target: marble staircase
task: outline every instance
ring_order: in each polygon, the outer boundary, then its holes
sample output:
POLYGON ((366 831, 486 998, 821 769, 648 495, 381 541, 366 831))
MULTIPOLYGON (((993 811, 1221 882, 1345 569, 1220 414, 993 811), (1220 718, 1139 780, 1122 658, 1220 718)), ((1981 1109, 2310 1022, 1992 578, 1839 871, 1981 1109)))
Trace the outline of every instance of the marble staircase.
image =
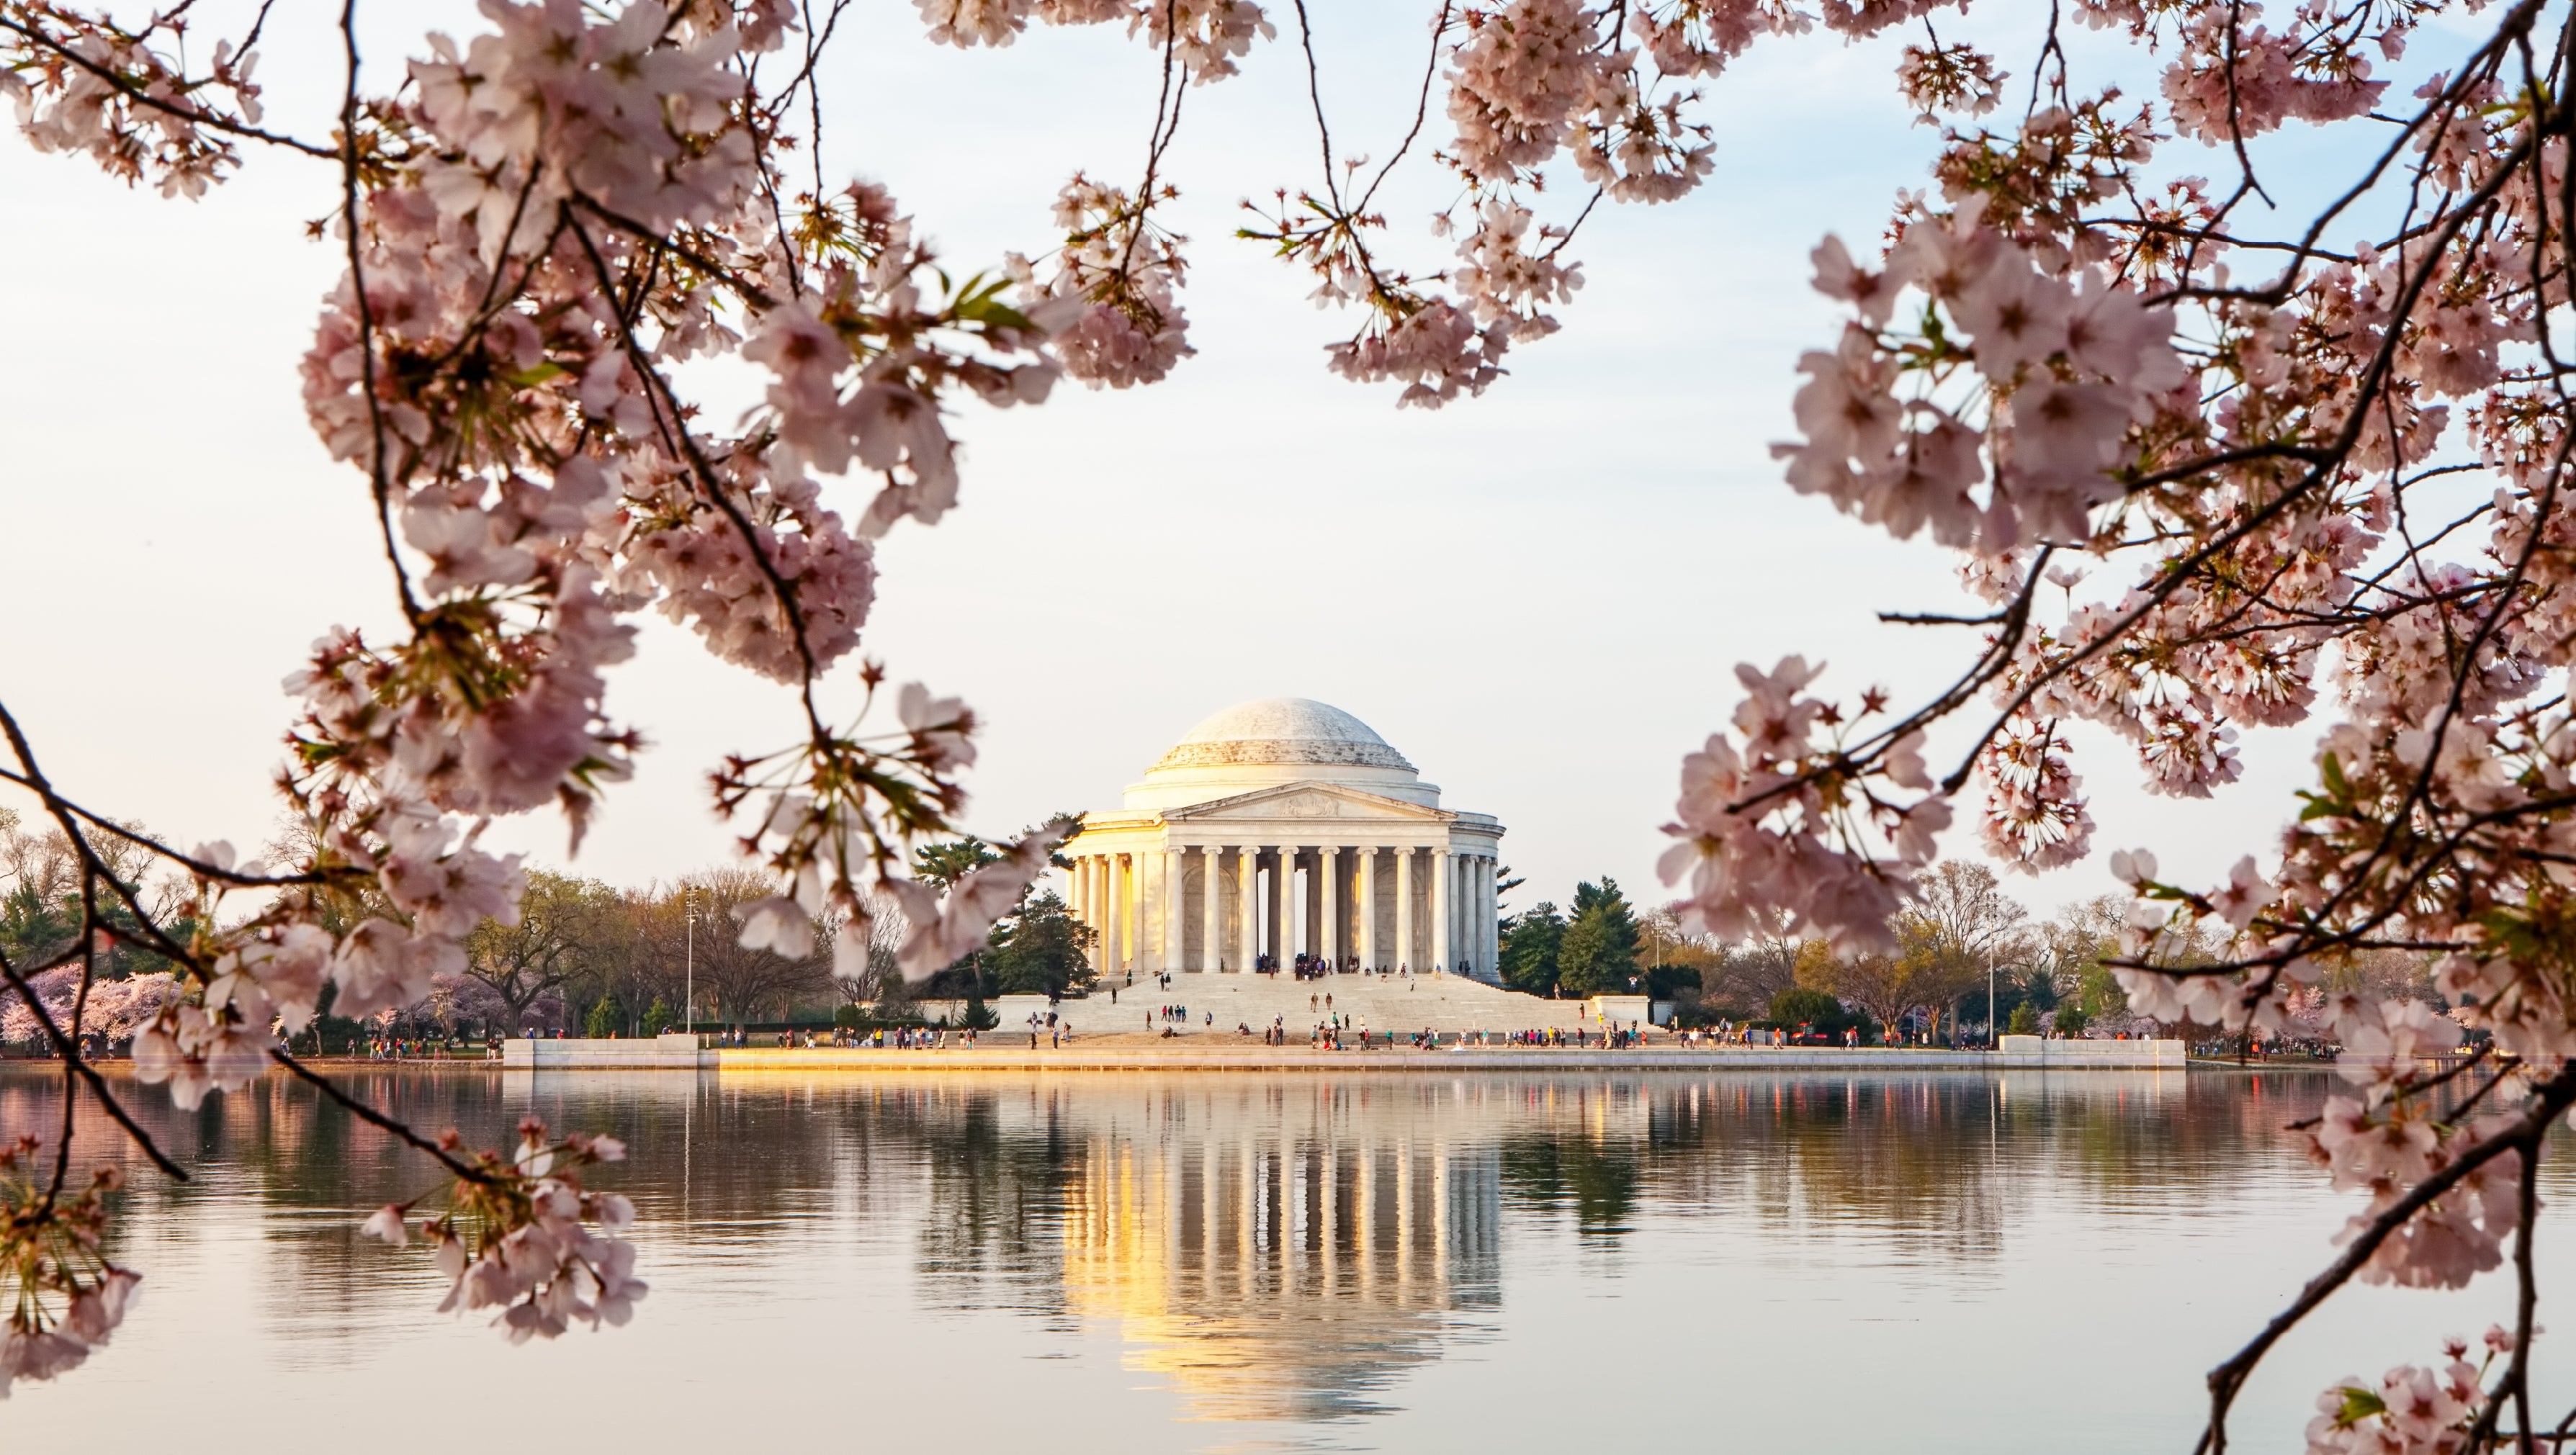
MULTIPOLYGON (((1585 1001, 1538 998, 1461 976, 1385 976, 1342 974, 1302 981, 1288 975, 1179 974, 1164 989, 1150 976, 1119 984, 1114 1005, 1105 985, 1085 999, 1062 1001, 1055 1009, 1082 1033, 1159 1032, 1165 1023, 1154 1013, 1167 1004, 1187 1007, 1189 1034, 1239 1040, 1238 1025, 1250 1025, 1256 1036, 1277 1018, 1293 1042, 1303 1044, 1314 1024, 1337 1012, 1353 1030, 1363 1021, 1373 1035, 1404 1034, 1427 1029, 1448 1035, 1479 1030, 1493 1032, 1555 1028, 1571 1031, 1587 1024, 1585 1001)), ((993 1003, 1001 1031, 1023 1030, 1032 1011, 1044 1015, 1043 997, 1008 996, 993 1003)))

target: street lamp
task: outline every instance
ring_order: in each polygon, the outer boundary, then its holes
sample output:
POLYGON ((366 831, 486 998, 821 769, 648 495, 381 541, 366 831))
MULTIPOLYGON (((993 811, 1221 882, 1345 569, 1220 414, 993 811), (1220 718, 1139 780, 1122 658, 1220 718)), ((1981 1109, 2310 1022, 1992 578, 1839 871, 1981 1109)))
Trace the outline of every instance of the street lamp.
POLYGON ((685 1004, 685 1020, 690 1034, 695 1035, 694 972, 694 928, 695 914, 690 888, 684 885, 681 894, 683 904, 686 972, 684 996, 685 1004))

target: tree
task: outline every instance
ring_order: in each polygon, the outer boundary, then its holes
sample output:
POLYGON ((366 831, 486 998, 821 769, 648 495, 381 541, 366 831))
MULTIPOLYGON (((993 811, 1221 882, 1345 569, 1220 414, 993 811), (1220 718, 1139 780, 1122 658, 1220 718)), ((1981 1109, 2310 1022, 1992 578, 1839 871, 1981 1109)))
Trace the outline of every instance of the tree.
POLYGON ((1837 956, 1825 941, 1812 941, 1800 959, 1800 985, 1828 993, 1866 1014, 1878 1030, 1880 1039, 1892 1043, 1901 1040, 1901 1026, 1906 1016, 1923 1002, 1906 963, 1901 957, 1872 951, 1837 956))
POLYGON ((914 852, 913 877, 922 882, 946 888, 972 871, 1000 861, 1002 856, 988 843, 980 839, 967 838, 918 846, 914 852))
POLYGON ((1677 914, 1671 907, 1658 907, 1636 919, 1639 935, 1638 959, 1645 967, 1644 981, 1647 992, 1656 999, 1676 999, 1683 994, 1705 990, 1709 973, 1718 967, 1722 959, 1721 950, 1704 936, 1683 931, 1677 914))
POLYGON ((824 956, 833 967, 832 984, 843 1000, 851 1006, 898 1002, 906 998, 909 989, 900 965, 900 951, 911 930, 897 907, 890 903, 879 903, 868 917, 856 921, 836 915, 828 921, 824 956), (864 936, 860 954, 849 958, 837 953, 841 935, 864 936))
POLYGON ((591 1007, 585 1019, 584 1034, 593 1038, 609 1038, 618 1034, 623 1022, 623 1012, 613 997, 603 994, 591 1007))
POLYGON ((1905 982, 1935 1027, 1944 1011, 1955 1013, 1956 1002, 1969 990, 1983 987, 2004 962, 2021 953, 2026 942, 2024 908, 2004 894, 1993 871, 1980 863, 1953 861, 1938 864, 1917 882, 1915 896, 1899 917, 1896 933, 1905 967, 1905 982))
POLYGON ((1088 988, 1095 976, 1088 952, 1097 932, 1073 917, 1062 900, 1050 890, 1034 894, 993 930, 988 961, 994 979, 1004 993, 1045 994, 1052 1000, 1088 988))
POLYGON ((1506 988, 1533 995, 1552 994, 1559 979, 1559 952, 1567 923, 1552 902, 1542 901, 1529 910, 1513 916, 1501 926, 1499 938, 1500 975, 1506 988))
POLYGON ((737 1023, 784 1016, 799 1004, 822 1001, 833 995, 828 955, 809 947, 803 955, 786 956, 768 944, 745 944, 747 922, 768 900, 770 887, 763 875, 745 869, 725 868, 700 871, 669 896, 675 904, 684 892, 701 917, 695 939, 695 973, 700 996, 715 1005, 717 1018, 737 1023))
POLYGON ((2013 1007, 2005 1026, 2005 1033, 2015 1035, 2036 1035, 2040 1028, 2038 1014, 2031 1004, 2025 1002, 2013 1007))
POLYGON ((1579 883, 1558 953, 1558 982, 1566 992, 1577 997, 1633 993, 1639 976, 1636 954, 1639 936, 1632 910, 1613 879, 1606 877, 1598 884, 1579 883))
POLYGON ((647 1038, 657 1037, 669 1029, 675 1022, 675 1017, 668 1004, 661 996, 656 995, 643 1016, 641 1026, 641 1034, 647 1038))
MULTIPOLYGON (((1768 912, 1754 917, 1744 943, 1721 947, 1715 967, 1704 978, 1704 1001, 1714 1000, 1730 1007, 1734 1015, 1757 1017, 1779 992, 1799 983, 1799 964, 1808 942, 1794 931, 1792 918, 1784 913, 1768 912)), ((1676 922, 1686 925, 1686 916, 1676 912, 1676 922)))
POLYGON ((516 924, 506 925, 487 917, 465 937, 463 973, 489 988, 503 1003, 505 1025, 514 1030, 525 1026, 530 1006, 580 977, 599 975, 615 962, 620 943, 626 938, 618 892, 601 883, 540 870, 531 872, 519 904, 516 924))
POLYGON ((1822 990, 1804 986, 1792 986, 1777 993, 1767 1007, 1768 1018, 1779 1027, 1793 1032, 1802 1029, 1833 1038, 1839 1038, 1845 1030, 1859 1023, 1837 996, 1822 990))

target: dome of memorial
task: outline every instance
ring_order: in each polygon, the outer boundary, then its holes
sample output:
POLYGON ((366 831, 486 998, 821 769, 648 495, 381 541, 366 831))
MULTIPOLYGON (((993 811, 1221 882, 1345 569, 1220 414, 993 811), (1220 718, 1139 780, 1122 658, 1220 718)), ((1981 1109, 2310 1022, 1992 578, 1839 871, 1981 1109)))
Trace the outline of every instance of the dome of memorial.
POLYGON ((1327 704, 1304 698, 1267 698, 1237 704, 1204 719, 1154 764, 1153 770, 1226 764, 1340 764, 1412 771, 1413 766, 1364 723, 1348 713, 1327 704))
POLYGON ((1212 715, 1195 726, 1153 764, 1141 782, 1130 786, 1124 798, 1128 809, 1159 810, 1215 800, 1291 782, 1330 782, 1429 807, 1438 807, 1439 788, 1422 782, 1413 764, 1358 718, 1336 707, 1310 699, 1283 697, 1242 702, 1212 715))

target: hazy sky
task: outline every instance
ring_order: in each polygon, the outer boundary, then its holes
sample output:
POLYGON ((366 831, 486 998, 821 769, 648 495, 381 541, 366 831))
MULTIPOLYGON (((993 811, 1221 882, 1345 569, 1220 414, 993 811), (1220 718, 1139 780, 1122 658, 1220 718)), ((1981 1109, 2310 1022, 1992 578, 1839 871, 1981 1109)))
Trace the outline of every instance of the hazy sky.
MULTIPOLYGON (((1316 148, 1291 33, 1233 80, 1192 92, 1171 167, 1193 266, 1186 302, 1198 353, 1164 386, 1119 394, 1066 387, 1040 410, 963 410, 964 506, 933 530, 904 524, 887 543, 866 653, 975 705, 987 723, 969 821, 998 834, 1057 810, 1105 807, 1198 718, 1247 697, 1308 695, 1367 720, 1459 808, 1498 814, 1523 905, 1603 872, 1648 891, 1681 757, 1733 708, 1733 664, 1797 651, 1830 660, 1829 689, 1923 692, 1966 660, 1960 638, 1877 625, 1875 611, 1956 605, 1949 559, 1924 544, 1899 545, 1788 491, 1766 446, 1788 435, 1796 355, 1835 337, 1837 314, 1807 289, 1807 251, 1824 231, 1874 237, 1898 188, 1923 186, 1936 134, 1910 124, 1889 83, 1896 43, 1769 42, 1710 85, 1716 174, 1681 204, 1599 209, 1573 247, 1588 280, 1556 336, 1512 355, 1512 374, 1484 397, 1427 414, 1326 374, 1322 349, 1352 323, 1306 304, 1307 278, 1232 235, 1241 199, 1314 182, 1316 148)), ((0 145, 0 266, 17 283, 0 381, 8 476, 0 534, 0 688, 62 784, 94 807, 183 838, 265 839, 277 811, 268 780, 291 709, 277 684, 324 628, 390 619, 361 476, 328 463, 304 421, 295 370, 337 260, 302 231, 334 204, 335 172, 273 156, 200 203, 169 203, 12 139, 0 145)), ((885 181, 960 269, 1048 249, 1051 195, 1076 168, 1132 186, 1151 114, 1154 56, 1111 31, 1033 32, 1008 51, 956 52, 925 43, 910 3, 864 0, 828 82, 830 172, 885 181)), ((623 884, 676 875, 729 853, 702 780, 721 753, 786 745, 797 729, 784 692, 716 662, 656 617, 613 685, 612 709, 655 743, 634 781, 617 789, 576 868, 623 884)), ((2306 774, 2304 735, 2252 743, 2248 784, 2212 805, 2145 798, 2127 754, 2086 738, 2101 849, 2150 842, 2181 873, 2210 875, 2271 840, 2289 785, 2306 774)), ((1369 2, 1314 7, 1340 150, 1383 156, 1409 113, 1432 5, 1369 2)), ((336 101, 335 57, 302 41, 337 10, 282 0, 262 72, 278 122, 318 138, 336 101)), ((1426 270, 1446 257, 1421 224, 1448 193, 1420 170, 1388 196, 1400 258, 1426 270)), ((2095 862, 2015 889, 2037 910, 2108 886, 2095 862)), ((412 6, 371 52, 417 51, 423 15, 474 28, 462 7, 412 6)), ((495 837, 560 862, 559 824, 535 818, 495 837)))

